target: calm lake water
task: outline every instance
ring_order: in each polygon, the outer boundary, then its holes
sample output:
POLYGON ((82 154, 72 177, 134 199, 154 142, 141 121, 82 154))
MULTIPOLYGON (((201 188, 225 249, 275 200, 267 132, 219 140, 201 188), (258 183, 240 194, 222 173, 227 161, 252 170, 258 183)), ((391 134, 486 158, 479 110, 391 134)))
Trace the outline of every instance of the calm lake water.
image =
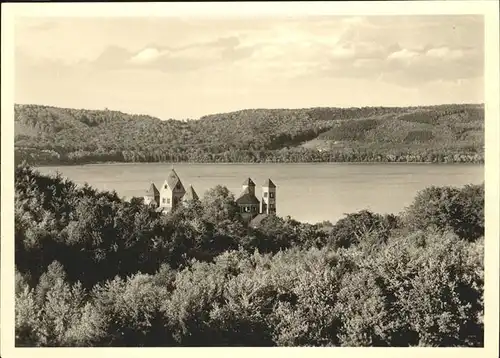
MULTIPOLYGON (((379 164, 317 163, 307 164, 176 164, 175 169, 186 188, 190 183, 201 197, 206 190, 219 184, 227 187, 237 196, 241 190, 241 185, 245 178, 251 177, 256 184, 256 194, 260 200, 261 184, 269 177, 277 186, 277 214, 281 216, 290 216, 300 221, 313 223, 325 220, 336 221, 346 213, 367 209, 380 213, 398 213, 410 204, 418 191, 432 185, 442 186, 447 185, 461 186, 469 183, 476 184, 482 183, 484 179, 484 166, 468 164, 439 165, 421 164, 379 164)), ((162 185, 172 165, 164 163, 153 163, 149 164, 105 164, 74 166, 46 167, 37 168, 40 172, 53 174, 57 171, 80 185, 87 182, 95 188, 103 190, 115 190, 122 197, 142 196, 152 181, 158 188, 162 185)))

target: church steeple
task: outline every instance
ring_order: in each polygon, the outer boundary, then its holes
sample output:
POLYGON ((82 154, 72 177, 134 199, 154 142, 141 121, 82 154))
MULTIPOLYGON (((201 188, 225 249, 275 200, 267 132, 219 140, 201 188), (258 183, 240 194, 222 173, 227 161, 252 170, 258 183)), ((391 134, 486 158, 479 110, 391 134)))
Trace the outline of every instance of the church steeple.
POLYGON ((242 185, 243 189, 241 193, 237 199, 236 198, 236 203, 240 210, 240 214, 244 220, 249 221, 259 214, 259 201, 255 195, 255 184, 251 178, 247 178, 242 185))
POLYGON ((272 179, 267 179, 263 185, 262 190, 262 194, 261 205, 260 210, 262 214, 276 214, 276 185, 270 180, 272 179))
POLYGON ((248 190, 249 193, 251 193, 251 195, 255 195, 255 184, 252 180, 251 178, 246 178, 242 185, 242 190, 244 191, 248 190))
POLYGON ((199 201, 199 197, 192 185, 189 185, 189 186, 185 195, 184 196, 183 200, 186 202, 195 201, 199 201))
POLYGON ((160 200, 160 194, 154 183, 151 183, 150 187, 149 188, 145 193, 144 198, 144 203, 148 205, 150 204, 154 204, 158 207, 160 200))

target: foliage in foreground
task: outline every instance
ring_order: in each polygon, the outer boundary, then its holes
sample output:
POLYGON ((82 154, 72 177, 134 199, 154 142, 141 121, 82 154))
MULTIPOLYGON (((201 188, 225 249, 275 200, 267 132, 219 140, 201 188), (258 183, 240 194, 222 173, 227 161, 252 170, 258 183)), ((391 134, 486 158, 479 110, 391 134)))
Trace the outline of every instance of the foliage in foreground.
POLYGON ((418 241, 411 237, 396 239, 380 248, 378 253, 366 256, 356 248, 334 252, 327 249, 291 250, 273 255, 251 254, 239 251, 229 251, 217 257, 213 263, 193 262, 189 268, 174 272, 166 266, 153 275, 137 273, 126 278, 116 278, 96 285, 92 290, 83 291, 80 284, 68 284, 57 263, 52 264, 34 289, 19 281, 16 301, 16 331, 18 344, 57 346, 91 345, 106 346, 298 346, 434 346, 481 345, 483 302, 482 241, 470 244, 450 234, 444 236, 429 234, 421 237, 418 241))
POLYGON ((123 203, 114 193, 98 192, 87 186, 80 188, 63 178, 42 176, 25 165, 16 170, 16 344, 20 346, 483 346, 483 312, 484 186, 467 186, 463 188, 429 188, 418 194, 414 202, 401 216, 379 215, 366 211, 348 215, 334 225, 306 225, 289 219, 271 218, 255 229, 244 227, 234 209, 234 198, 224 187, 217 187, 206 193, 202 201, 163 217, 137 201, 123 203))

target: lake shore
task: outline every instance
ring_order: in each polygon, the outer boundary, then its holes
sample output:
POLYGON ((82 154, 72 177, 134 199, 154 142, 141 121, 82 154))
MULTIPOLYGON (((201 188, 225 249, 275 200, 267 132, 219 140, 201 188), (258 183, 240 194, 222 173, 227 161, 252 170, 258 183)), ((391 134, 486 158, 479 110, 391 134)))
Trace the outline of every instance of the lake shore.
MULTIPOLYGON (((302 222, 336 221, 347 212, 369 209, 379 213, 397 213, 409 204, 416 193, 426 187, 434 185, 445 185, 460 186, 471 183, 480 183, 484 181, 484 165, 459 164, 437 165, 430 163, 352 163, 347 163, 211 163, 174 163, 174 167, 185 187, 192 186, 200 197, 208 190, 218 185, 224 186, 237 197, 241 193, 243 180, 250 177, 256 184, 258 196, 262 184, 269 178, 278 186, 277 214, 284 217, 290 216, 302 222)), ((151 183, 161 187, 173 163, 124 163, 104 164, 94 164, 65 166, 59 165, 34 167, 43 174, 54 174, 58 172, 78 184, 86 183, 100 190, 116 191, 120 197, 142 197, 151 183)))
POLYGON ((119 161, 104 162, 100 162, 79 163, 65 163, 43 164, 29 164, 35 167, 54 167, 59 166, 63 167, 82 166, 106 166, 111 165, 115 166, 120 165, 331 165, 409 165, 421 165, 444 166, 448 166, 465 165, 476 166, 480 165, 484 166, 484 163, 460 162, 378 162, 370 161, 360 162, 356 161, 346 162, 117 162, 119 161))

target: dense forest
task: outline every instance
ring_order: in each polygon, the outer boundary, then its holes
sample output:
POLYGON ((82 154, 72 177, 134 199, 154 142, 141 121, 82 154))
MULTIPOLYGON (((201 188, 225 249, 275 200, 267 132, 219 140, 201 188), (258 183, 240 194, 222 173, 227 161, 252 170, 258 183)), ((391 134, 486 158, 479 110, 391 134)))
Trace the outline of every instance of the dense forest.
POLYGON ((256 228, 243 225, 230 190, 220 185, 207 191, 200 201, 193 201, 169 214, 160 214, 137 198, 124 202, 113 192, 98 191, 88 185, 80 186, 60 176, 44 176, 24 163, 15 169, 16 346, 483 346, 483 316, 484 184, 459 187, 430 187, 418 193, 411 205, 398 215, 381 215, 366 210, 346 215, 336 223, 304 224, 287 217, 269 216, 256 228))
POLYGON ((143 115, 132 115, 110 110, 83 110, 34 105, 15 105, 15 156, 18 163, 25 161, 33 165, 56 164, 77 164, 103 162, 201 162, 207 163, 258 162, 379 162, 484 163, 484 105, 443 105, 439 106, 391 108, 385 107, 340 108, 280 109, 256 109, 206 116, 196 120, 165 120, 143 115))

